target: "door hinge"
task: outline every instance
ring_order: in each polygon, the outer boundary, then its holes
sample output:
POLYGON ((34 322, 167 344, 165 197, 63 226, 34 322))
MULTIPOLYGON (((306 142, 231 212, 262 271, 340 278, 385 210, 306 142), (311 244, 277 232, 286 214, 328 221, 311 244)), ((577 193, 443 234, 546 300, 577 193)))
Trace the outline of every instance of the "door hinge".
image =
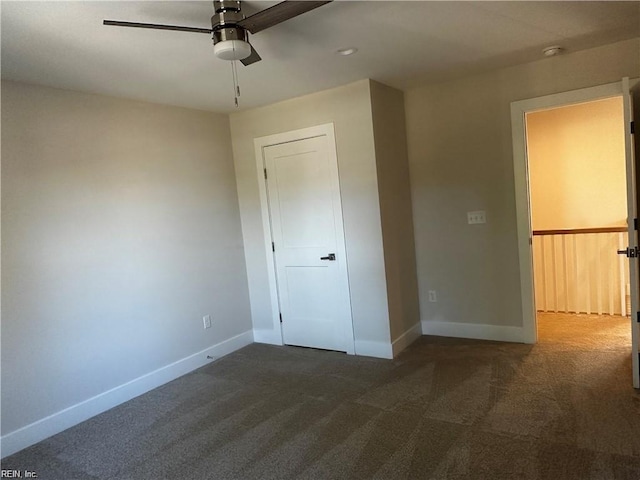
POLYGON ((640 312, 637 312, 637 322, 640 323, 640 312))
POLYGON ((282 322, 282 315, 283 314, 279 313, 279 318, 281 324, 282 322))
POLYGON ((634 218, 634 230, 638 231, 638 218, 634 218))
POLYGON ((635 123, 636 122, 632 121, 630 123, 630 132, 631 134, 635 134, 635 123))
POLYGON ((267 170, 265 167, 264 172, 264 177, 266 181, 267 178, 267 170))
POLYGON ((272 244, 272 251, 275 252, 275 246, 273 241, 272 244))

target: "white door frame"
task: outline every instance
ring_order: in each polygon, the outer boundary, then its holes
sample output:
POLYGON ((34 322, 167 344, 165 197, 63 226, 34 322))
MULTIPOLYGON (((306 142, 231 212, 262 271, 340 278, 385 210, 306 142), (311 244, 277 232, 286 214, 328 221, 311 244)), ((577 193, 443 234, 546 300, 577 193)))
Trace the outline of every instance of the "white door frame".
MULTIPOLYGON (((337 164, 337 152, 335 140, 335 131, 333 122, 321 125, 255 138, 254 144, 261 213, 265 253, 267 258, 267 270, 271 307, 272 327, 278 344, 283 345, 282 325, 279 318, 280 313, 275 264, 275 260, 272 249, 273 242, 268 198, 264 173, 265 168, 263 150, 269 146, 322 136, 326 136, 328 143, 328 154, 333 156, 337 164)), ((349 314, 344 326, 346 353, 355 355, 355 341, 353 331, 353 318, 351 309, 350 294, 349 297, 349 314)))
POLYGON ((532 236, 530 210, 529 176, 526 146, 526 113, 546 109, 593 101, 611 97, 622 96, 622 82, 618 82, 519 101, 511 102, 511 114, 514 172, 518 243, 521 289, 523 328, 523 339, 525 343, 533 344, 537 342, 536 314, 534 294, 533 269, 532 236))

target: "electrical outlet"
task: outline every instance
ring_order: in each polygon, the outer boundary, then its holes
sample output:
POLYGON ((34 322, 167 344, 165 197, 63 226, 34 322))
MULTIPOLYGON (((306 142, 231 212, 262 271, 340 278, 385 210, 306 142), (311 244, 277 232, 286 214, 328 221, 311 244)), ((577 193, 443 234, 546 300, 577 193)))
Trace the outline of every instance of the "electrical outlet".
POLYGON ((428 292, 428 296, 429 302, 437 302, 437 295, 435 290, 429 290, 428 292))
POLYGON ((485 224, 486 222, 486 212, 484 211, 473 211, 467 213, 468 220, 468 224, 485 224))
POLYGON ((203 317, 203 323, 204 329, 205 329, 211 328, 211 319, 210 315, 207 315, 203 317))

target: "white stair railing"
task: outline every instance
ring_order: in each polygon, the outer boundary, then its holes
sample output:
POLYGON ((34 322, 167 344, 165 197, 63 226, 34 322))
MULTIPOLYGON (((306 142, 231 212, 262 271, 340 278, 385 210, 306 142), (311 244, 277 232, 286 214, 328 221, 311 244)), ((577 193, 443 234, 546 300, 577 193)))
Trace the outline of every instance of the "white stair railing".
POLYGON ((617 250, 627 248, 627 233, 624 227, 567 230, 542 230, 533 232, 533 252, 536 307, 537 311, 619 315, 628 315, 627 296, 628 273, 627 258, 617 254, 617 250))

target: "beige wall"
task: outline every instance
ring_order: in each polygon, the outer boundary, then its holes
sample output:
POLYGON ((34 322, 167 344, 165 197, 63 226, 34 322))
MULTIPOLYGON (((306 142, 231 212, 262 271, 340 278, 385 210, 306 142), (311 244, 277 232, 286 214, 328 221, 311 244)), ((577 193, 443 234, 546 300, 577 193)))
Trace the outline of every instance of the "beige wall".
MULTIPOLYGON (((2 433, 9 432, 167 365, 252 328, 227 116, 4 82, 2 86, 2 316, 2 433), (214 328, 203 332, 201 316, 211 312, 214 328)), ((640 38, 461 79, 412 89, 404 95, 421 319, 518 327, 521 317, 509 105, 513 101, 640 76, 640 38), (466 211, 487 210, 487 225, 466 225, 466 211), (438 291, 438 303, 427 303, 427 289, 438 291)), ((389 312, 401 308, 397 295, 387 304, 387 278, 409 278, 385 270, 385 264, 409 264, 410 257, 385 257, 382 240, 409 245, 407 230, 395 236, 387 207, 406 204, 406 197, 386 196, 387 181, 407 184, 403 174, 382 181, 378 198, 378 173, 387 172, 388 144, 374 141, 374 132, 385 124, 373 122, 374 112, 395 95, 368 80, 230 116, 235 165, 255 329, 271 328, 269 304, 253 138, 331 122, 335 123, 355 334, 357 342, 389 344, 389 312)), ((391 323, 394 336, 411 322, 401 326, 391 323)))
POLYGON ((532 228, 536 230, 569 229, 596 227, 625 226, 627 217, 626 184, 622 96, 593 102, 536 112, 527 115, 527 147, 529 166, 532 228))
POLYGON ((390 338, 383 249, 373 133, 369 80, 363 80, 349 85, 255 109, 231 114, 231 126, 234 158, 245 248, 254 328, 267 338, 273 330, 267 271, 268 256, 265 247, 258 186, 261 176, 257 169, 253 138, 329 123, 334 123, 341 191, 356 351, 373 351, 389 344, 390 338))
MULTIPOLYGON (((2 82, 2 435, 85 401, 184 359, 246 331, 251 338, 251 322, 228 120, 226 115, 155 105, 8 82, 2 82), (203 331, 202 315, 211 314, 213 327, 203 331)), ((95 404, 102 408, 111 407, 121 391, 117 389, 95 404)), ((45 422, 44 430, 51 434, 68 425, 67 418, 55 425, 45 422)), ((192 361, 206 364, 205 354, 192 361)))
POLYGON ((371 81, 371 101, 380 208, 389 309, 391 340, 394 341, 420 322, 416 269, 413 225, 405 124, 404 97, 402 92, 377 82, 371 81))
POLYGON ((456 80, 417 88, 405 93, 405 101, 421 313, 422 320, 519 327, 522 317, 516 223, 510 113, 510 102, 617 81, 624 76, 635 77, 640 76, 640 39, 635 39, 456 80), (486 225, 467 225, 466 211, 487 210, 486 225), (427 290, 437 290, 438 303, 428 303, 427 290))

